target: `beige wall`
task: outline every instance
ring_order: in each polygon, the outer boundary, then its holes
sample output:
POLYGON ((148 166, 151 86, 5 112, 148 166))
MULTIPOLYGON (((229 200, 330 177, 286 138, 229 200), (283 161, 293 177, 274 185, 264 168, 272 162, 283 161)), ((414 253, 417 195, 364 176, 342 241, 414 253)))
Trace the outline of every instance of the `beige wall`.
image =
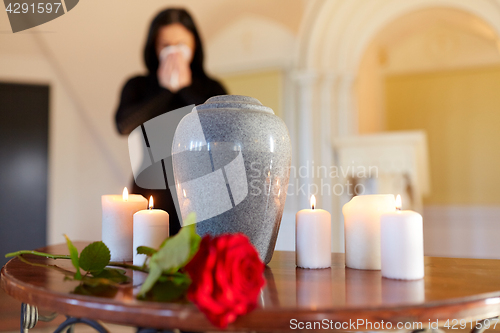
POLYGON ((423 129, 427 131, 431 166, 432 194, 425 200, 425 204, 460 204, 487 205, 500 204, 500 67, 486 67, 480 68, 417 74, 410 74, 389 76, 386 81, 387 123, 387 130, 400 130, 423 129))
POLYGON ((383 70, 383 66, 386 54, 379 47, 377 43, 371 43, 364 55, 359 68, 359 76, 356 83, 356 94, 358 113, 358 130, 360 134, 366 134, 379 132, 385 130, 385 107, 384 78, 385 74, 383 70))
POLYGON ((364 53, 359 67, 356 85, 356 91, 358 115, 358 129, 361 134, 372 133, 386 130, 385 77, 389 75, 415 73, 424 73, 449 69, 459 69, 500 65, 500 39, 488 24, 472 14, 449 8, 433 8, 413 12, 388 23, 372 40, 364 53))
POLYGON ((251 96, 258 99, 263 105, 270 107, 274 110, 275 114, 282 117, 283 85, 283 74, 281 70, 273 70, 269 71, 265 71, 255 73, 239 74, 227 76, 222 76, 220 79, 230 94, 251 96))
POLYGON ((500 48, 497 36, 488 25, 473 15, 456 10, 437 8, 414 12, 399 18, 383 28, 367 48, 360 64, 356 90, 358 103, 358 129, 361 134, 392 130, 418 129, 427 131, 429 142, 432 194, 423 202, 428 205, 466 204, 475 205, 500 203, 500 186, 495 170, 500 162, 491 152, 500 147, 494 143, 500 139, 492 129, 492 124, 500 119, 499 89, 500 48))

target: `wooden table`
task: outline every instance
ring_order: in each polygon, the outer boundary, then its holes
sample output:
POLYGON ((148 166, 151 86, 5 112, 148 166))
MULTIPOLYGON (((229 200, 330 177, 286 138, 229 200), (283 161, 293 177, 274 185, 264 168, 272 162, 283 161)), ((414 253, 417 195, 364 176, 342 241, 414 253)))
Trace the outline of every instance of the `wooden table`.
MULTIPOLYGON (((474 328, 479 320, 497 317, 500 313, 500 260, 439 258, 425 257, 425 279, 417 281, 399 281, 382 278, 379 271, 369 271, 344 268, 344 254, 332 253, 332 268, 317 270, 296 269, 293 252, 276 252, 265 273, 267 283, 261 294, 258 309, 237 319, 228 329, 242 331, 284 331, 308 327, 307 322, 314 328, 336 328, 340 330, 372 330, 406 325, 408 331, 422 329, 439 319, 439 326, 456 324, 460 319, 469 328, 474 328)), ((216 330, 192 303, 157 303, 136 300, 137 286, 126 285, 112 298, 105 298, 72 294, 72 290, 79 284, 74 281, 64 281, 62 273, 42 267, 29 266, 16 258, 8 262, 1 271, 1 286, 11 296, 27 304, 48 309, 61 314, 95 323, 95 320, 138 327, 161 329, 177 328, 188 331, 199 331, 216 330)), ((66 245, 56 245, 41 249, 40 251, 67 255, 66 245)), ((32 256, 26 256, 32 262, 54 264, 53 260, 32 256)), ((59 266, 71 269, 70 260, 56 260, 59 266)), ((135 281, 145 278, 135 273, 135 281)), ((77 248, 82 249, 86 243, 77 243, 77 248)))

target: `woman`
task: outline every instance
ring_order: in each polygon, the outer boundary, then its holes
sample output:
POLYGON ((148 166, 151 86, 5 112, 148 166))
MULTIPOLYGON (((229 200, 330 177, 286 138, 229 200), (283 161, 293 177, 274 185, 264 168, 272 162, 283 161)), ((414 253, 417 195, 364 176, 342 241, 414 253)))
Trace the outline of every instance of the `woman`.
MULTIPOLYGON (((125 85, 122 91, 120 102, 116 115, 116 125, 120 134, 127 135, 137 127, 149 120, 166 112, 193 104, 200 104, 213 96, 226 94, 225 89, 216 81, 207 76, 203 67, 203 50, 201 40, 193 20, 187 11, 183 9, 168 9, 159 13, 151 23, 144 51, 144 59, 148 72, 148 76, 139 76, 131 78, 125 85)), ((170 215, 170 235, 178 232, 180 225, 172 198, 169 190, 150 190, 138 187, 134 182, 131 192, 141 194, 147 198, 153 194, 155 202, 155 208, 166 210, 170 215)))

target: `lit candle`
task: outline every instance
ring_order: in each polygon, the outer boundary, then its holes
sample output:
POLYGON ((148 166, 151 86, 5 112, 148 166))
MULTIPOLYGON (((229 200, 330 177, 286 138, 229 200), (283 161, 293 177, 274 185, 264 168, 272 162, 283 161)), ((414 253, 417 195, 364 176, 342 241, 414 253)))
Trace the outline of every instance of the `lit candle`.
POLYGON ((148 209, 139 211, 133 215, 133 251, 134 255, 133 262, 134 265, 143 265, 147 255, 141 254, 137 254, 137 247, 141 246, 145 246, 158 249, 164 240, 169 237, 169 214, 163 210, 157 209, 153 209, 153 198, 151 195, 148 209))
POLYGON ((395 211, 395 200, 394 195, 378 195, 362 195, 353 197, 350 202, 344 205, 342 210, 344 217, 345 249, 345 254, 346 266, 350 268, 370 270, 381 270, 380 243, 380 218, 383 213, 395 211))
POLYGON ((331 267, 331 216, 329 212, 321 209, 316 209, 316 200, 313 194, 311 197, 311 209, 306 209, 299 211, 296 215, 296 263, 297 267, 314 269, 331 267))
POLYGON ((396 212, 383 214, 381 218, 381 272, 383 277, 394 279, 411 280, 420 279, 424 277, 424 262, 423 239, 423 220, 421 215, 416 212, 408 210, 401 211, 401 198, 398 194, 396 202, 396 212))
POLYGON ((122 195, 103 195, 101 199, 102 203, 102 241, 109 247, 111 254, 111 261, 132 261, 133 257, 133 214, 138 211, 147 207, 147 199, 140 195, 128 194, 127 188, 124 188, 122 195))

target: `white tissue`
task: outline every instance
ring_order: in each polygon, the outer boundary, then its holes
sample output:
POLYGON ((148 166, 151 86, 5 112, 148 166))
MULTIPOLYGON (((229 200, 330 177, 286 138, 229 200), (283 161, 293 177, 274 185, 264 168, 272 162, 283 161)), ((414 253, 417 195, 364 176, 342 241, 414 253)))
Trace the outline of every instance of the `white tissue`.
MULTIPOLYGON (((159 56, 160 61, 164 61, 170 54, 178 52, 182 54, 187 61, 190 62, 192 55, 192 51, 187 45, 183 44, 174 45, 168 46, 162 49, 159 56)), ((179 75, 178 71, 173 71, 170 80, 170 85, 173 89, 177 90, 179 87, 179 75)))
POLYGON ((170 54, 174 53, 179 52, 183 54, 184 58, 190 62, 191 60, 192 54, 192 50, 187 45, 183 44, 179 44, 175 45, 171 45, 166 47, 161 50, 159 57, 160 61, 163 61, 170 54))

